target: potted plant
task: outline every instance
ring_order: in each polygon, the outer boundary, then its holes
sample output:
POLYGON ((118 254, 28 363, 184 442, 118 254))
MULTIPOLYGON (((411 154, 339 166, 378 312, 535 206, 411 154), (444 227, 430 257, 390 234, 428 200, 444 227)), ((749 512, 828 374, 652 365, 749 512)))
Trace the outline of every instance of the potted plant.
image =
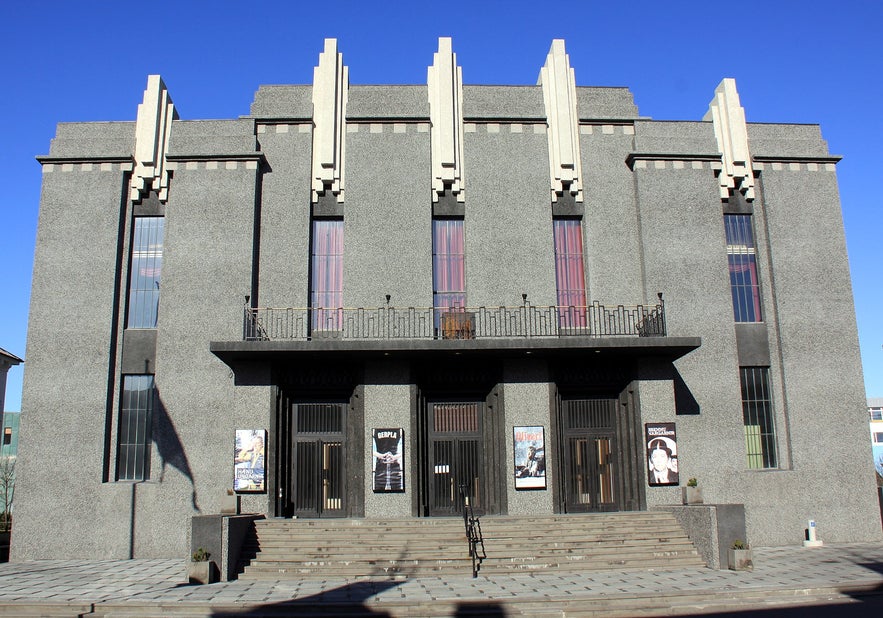
POLYGON ((681 488, 682 490, 682 502, 684 505, 703 504, 703 498, 701 488, 699 488, 697 479, 694 477, 689 479, 686 486, 681 488))
POLYGON ((212 563, 209 559, 210 553, 200 546, 191 556, 191 560, 188 570, 188 579, 190 584, 204 584, 211 583, 213 574, 212 563))
POLYGON ((733 542, 731 547, 728 551, 728 561, 730 570, 736 570, 753 571, 753 563, 751 550, 748 544, 738 539, 733 542))

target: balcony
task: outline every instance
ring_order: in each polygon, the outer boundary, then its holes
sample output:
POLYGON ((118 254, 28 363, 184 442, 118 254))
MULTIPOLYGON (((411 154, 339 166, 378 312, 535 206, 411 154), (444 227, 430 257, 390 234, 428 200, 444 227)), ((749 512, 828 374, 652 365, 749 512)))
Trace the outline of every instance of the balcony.
POLYGON ((584 307, 535 306, 528 303, 513 307, 485 307, 440 309, 411 307, 345 308, 244 308, 243 341, 302 341, 335 340, 365 341, 390 340, 461 340, 583 338, 634 337, 665 337, 666 333, 664 303, 660 297, 659 304, 630 306, 620 305, 609 307, 596 302, 584 307))

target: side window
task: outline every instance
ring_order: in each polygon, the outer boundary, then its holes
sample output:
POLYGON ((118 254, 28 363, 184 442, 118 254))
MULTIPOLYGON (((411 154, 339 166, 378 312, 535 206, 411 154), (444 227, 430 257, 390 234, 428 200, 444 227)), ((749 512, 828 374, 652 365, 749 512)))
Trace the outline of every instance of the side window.
POLYGON ((763 320, 761 309, 755 246, 752 227, 752 216, 739 214, 724 214, 728 263, 735 322, 759 322, 763 320))
POLYGON ((143 480, 149 477, 149 451, 151 431, 151 419, 155 396, 154 375, 124 375, 119 420, 117 480, 143 480))
POLYGON ((163 254, 164 217, 135 217, 131 249, 131 265, 128 294, 128 307, 127 328, 156 328, 157 322, 163 254))
POLYGON ((778 467, 775 429, 770 387, 769 367, 741 367, 740 374, 743 415, 748 463, 748 468, 761 469, 778 467))

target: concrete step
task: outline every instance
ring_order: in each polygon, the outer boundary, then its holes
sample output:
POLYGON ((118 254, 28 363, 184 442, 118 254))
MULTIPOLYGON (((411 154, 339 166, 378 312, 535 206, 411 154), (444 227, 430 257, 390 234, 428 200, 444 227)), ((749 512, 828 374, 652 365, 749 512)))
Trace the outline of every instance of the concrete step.
MULTIPOLYGON (((400 559, 415 557, 427 559, 444 559, 449 557, 460 549, 467 552, 467 545, 464 541, 454 546, 438 547, 396 547, 376 546, 354 548, 348 547, 326 548, 290 548, 286 546, 262 548, 260 552, 260 559, 280 559, 291 560, 347 558, 354 559, 375 559, 379 556, 395 556, 400 559)), ((681 552, 696 552, 695 547, 688 541, 657 543, 631 541, 613 545, 590 545, 534 544, 510 547, 497 545, 491 545, 491 554, 498 556, 553 556, 557 555, 578 556, 621 555, 644 555, 648 550, 670 554, 681 552)))
MULTIPOLYGON (((243 547, 243 578, 328 577, 357 577, 367 575, 404 575, 412 577, 471 572, 472 567, 462 519, 456 518, 433 519, 412 518, 381 520, 263 520, 256 522, 254 539, 243 547)), ((481 521, 486 557, 481 564, 481 573, 530 572, 540 570, 593 570, 705 566, 694 546, 670 514, 638 512, 540 517, 485 517, 481 521)))

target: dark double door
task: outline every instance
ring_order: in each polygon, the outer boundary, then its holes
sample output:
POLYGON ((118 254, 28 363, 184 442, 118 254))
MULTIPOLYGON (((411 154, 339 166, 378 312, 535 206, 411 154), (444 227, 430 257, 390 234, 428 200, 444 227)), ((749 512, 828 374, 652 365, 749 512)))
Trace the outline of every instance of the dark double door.
POLYGON ((477 402, 438 402, 427 404, 426 414, 427 446, 427 459, 425 463, 425 495, 429 516, 447 516, 461 514, 465 496, 478 514, 485 512, 489 489, 484 443, 484 404, 477 402))
POLYGON ((290 466, 290 490, 292 514, 301 517, 347 517, 346 454, 345 430, 347 405, 343 403, 309 403, 305 404, 294 404, 291 409, 291 427, 292 433, 290 466))
POLYGON ((569 512, 586 512, 615 511, 621 509, 617 495, 620 475, 616 426, 617 399, 574 399, 560 401, 560 430, 563 449, 562 470, 564 511, 569 512))

